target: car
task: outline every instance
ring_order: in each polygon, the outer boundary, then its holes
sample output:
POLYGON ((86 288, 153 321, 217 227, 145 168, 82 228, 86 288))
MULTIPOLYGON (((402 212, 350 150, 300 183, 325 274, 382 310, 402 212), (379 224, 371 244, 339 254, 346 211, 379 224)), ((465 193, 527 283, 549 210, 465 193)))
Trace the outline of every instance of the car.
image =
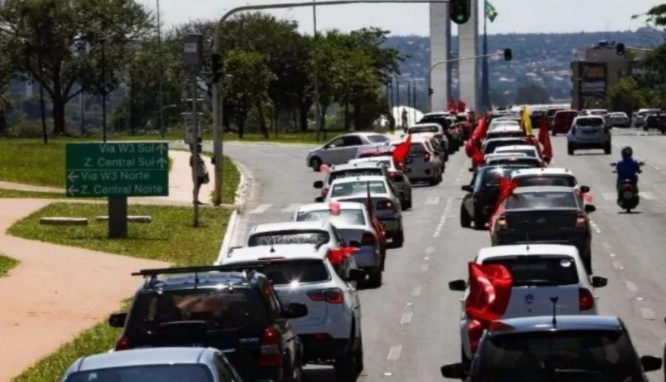
POLYGON ((482 153, 485 155, 493 153, 498 147, 507 146, 519 145, 523 145, 527 144, 527 139, 524 137, 510 137, 508 138, 497 138, 487 139, 483 141, 481 149, 482 153))
POLYGON ((360 132, 358 133, 351 133, 338 136, 332 139, 320 147, 309 152, 306 158, 306 166, 318 172, 322 164, 332 165, 345 163, 349 160, 355 158, 358 150, 364 148, 386 145, 391 140, 384 135, 376 133, 368 133, 360 132))
POLYGON ((567 135, 567 151, 568 155, 574 155, 576 150, 585 149, 603 149, 605 154, 610 155, 612 150, 610 131, 602 116, 580 116, 575 118, 567 135))
POLYGON ((467 193, 462 200, 460 210, 460 223, 462 228, 470 228, 473 222, 475 230, 483 230, 488 222, 494 211, 499 195, 499 181, 500 177, 508 178, 513 170, 509 168, 490 166, 484 166, 475 171, 470 185, 464 185, 460 188, 467 193))
POLYGON ((409 154, 405 161, 406 173, 411 183, 422 182, 427 182, 432 186, 439 184, 443 180, 442 175, 444 171, 444 162, 432 146, 429 138, 413 138, 410 147, 409 154))
POLYGON ((521 126, 517 123, 511 120, 495 120, 489 127, 485 139, 503 138, 520 137, 524 137, 524 132, 521 126))
POLYGON ((365 273, 354 266, 351 256, 344 258, 340 261, 333 261, 327 253, 306 244, 296 246, 281 246, 273 251, 267 251, 261 247, 235 249, 237 253, 225 261, 228 266, 237 267, 253 267, 268 277, 279 300, 288 303, 297 303, 307 305, 308 315, 290 322, 303 344, 304 363, 334 365, 338 381, 355 381, 363 369, 363 345, 361 307, 355 283, 366 277, 365 273))
POLYGON ((420 123, 409 127, 405 135, 402 136, 403 139, 410 134, 415 138, 421 136, 435 138, 439 143, 442 149, 448 154, 454 151, 451 146, 448 138, 446 134, 446 131, 439 123, 431 122, 429 123, 420 123))
POLYGON ((399 200, 393 187, 385 178, 376 176, 364 176, 355 178, 344 178, 335 180, 331 186, 331 190, 328 194, 324 202, 329 203, 334 200, 341 202, 351 202, 368 203, 368 197, 370 197, 373 208, 372 214, 382 223, 387 238, 391 239, 393 247, 402 247, 404 240, 404 233, 402 215, 402 211, 399 200))
POLYGON ((390 145, 390 140, 386 146, 374 146, 367 148, 363 148, 359 149, 357 153, 356 158, 366 158, 380 156, 392 156, 393 151, 394 147, 390 145))
POLYGON ((627 128, 630 127, 631 123, 630 119, 625 112, 613 112, 608 115, 609 116, 608 120, 610 127, 623 127, 627 128))
POLYGON ((511 158, 527 158, 527 155, 523 153, 504 153, 496 154, 498 153, 495 153, 484 156, 484 164, 495 162, 500 159, 511 158))
POLYGON ((242 378, 220 350, 208 347, 165 347, 161 348, 149 348, 97 354, 79 358, 69 367, 62 378, 61 382, 116 381, 177 381, 224 382, 243 382, 242 378))
POLYGON ((582 205, 575 191, 570 187, 543 186, 541 187, 531 187, 517 188, 513 191, 513 195, 503 201, 494 215, 491 222, 491 241, 494 246, 516 244, 535 243, 563 244, 576 246, 580 254, 588 273, 592 275, 592 263, 591 244, 592 238, 588 214, 596 210, 595 206, 590 204, 582 205))
POLYGON ((253 226, 248 233, 245 246, 250 247, 261 246, 307 244, 316 245, 322 245, 330 249, 345 247, 347 244, 338 230, 334 225, 327 221, 308 221, 298 222, 290 221, 288 222, 268 223, 260 224, 253 226))
POLYGON ((388 170, 389 179, 398 192, 398 195, 401 201, 402 209, 407 210, 411 209, 413 205, 412 190, 411 182, 405 173, 400 169, 398 167, 391 156, 376 156, 374 157, 362 158, 350 160, 348 163, 352 165, 358 163, 367 163, 365 162, 375 163, 382 165, 388 170))
POLYGON ((321 201, 326 195, 332 182, 336 179, 344 177, 353 177, 369 175, 372 176, 383 176, 388 179, 391 177, 386 166, 383 166, 378 163, 369 162, 356 163, 349 163, 331 166, 329 170, 326 173, 323 181, 315 181, 313 184, 313 188, 321 190, 321 198, 314 199, 317 201, 321 201))
POLYGON ((464 143, 465 138, 463 129, 458 126, 456 117, 451 116, 449 112, 443 111, 425 113, 418 123, 418 124, 433 123, 439 124, 443 129, 449 143, 449 152, 452 153, 458 150, 464 143))
MULTIPOLYGON (((554 118, 557 112, 567 109, 564 107, 549 107, 548 109, 547 107, 545 114, 547 118, 548 124, 549 127, 553 125, 554 121, 554 118)), ((533 124, 533 126, 539 126, 539 124, 533 124)))
MULTIPOLYGON (((556 309, 560 315, 587 314, 597 314, 597 307, 593 293, 594 289, 606 286, 608 279, 598 276, 588 279, 583 263, 576 248, 572 246, 528 244, 482 248, 474 260, 478 265, 498 264, 506 267, 512 277, 512 286, 509 303, 501 319, 521 317, 547 315, 552 313, 554 308, 550 299, 554 297, 558 298, 556 309)), ((468 318, 465 312, 463 299, 463 312, 460 325, 463 364, 469 365, 484 328, 482 323, 468 318)), ((464 292, 464 296, 469 295, 469 288, 466 281, 461 279, 449 282, 449 288, 453 291, 464 292)))
POLYGON ((651 109, 640 109, 636 112, 634 117, 633 119, 633 123, 635 127, 641 127, 643 126, 645 121, 645 117, 649 114, 654 113, 658 113, 662 110, 658 109, 653 109, 655 108, 651 109))
POLYGON ((557 168, 549 167, 546 168, 518 169, 512 172, 511 179, 516 182, 517 187, 559 186, 572 187, 577 191, 581 204, 585 203, 592 202, 593 198, 589 186, 580 185, 574 175, 570 170, 563 168, 557 168))
POLYGON ((571 126, 574 118, 578 116, 578 111, 571 109, 563 109, 556 112, 553 118, 552 126, 551 131, 552 136, 562 133, 566 134, 571 126))
POLYGON ((247 381, 268 380, 289 382, 301 377, 303 352, 301 343, 288 320, 303 317, 308 314, 307 306, 296 303, 283 306, 273 291, 269 281, 263 274, 222 266, 189 267, 142 270, 132 275, 145 277, 135 295, 128 312, 116 313, 109 317, 110 326, 123 329, 114 351, 120 351, 145 347, 208 346, 223 350, 240 375, 247 381))
POLYGON ((487 159, 485 163, 488 166, 500 166, 518 168, 541 168, 545 165, 540 159, 536 158, 529 157, 522 153, 517 153, 519 154, 508 156, 498 157, 487 159))
POLYGON ((367 205, 356 202, 335 202, 328 204, 318 203, 302 205, 294 212, 293 221, 328 221, 336 226, 346 243, 355 245, 358 249, 354 254, 354 258, 358 267, 364 270, 368 273, 371 285, 377 287, 381 286, 386 256, 386 243, 385 234, 380 222, 368 212, 367 205))
POLYGON ((503 146, 495 148, 494 154, 513 153, 523 153, 529 157, 541 160, 541 157, 537 148, 533 145, 512 145, 510 146, 503 146))
POLYGON ((460 363, 446 365, 441 368, 442 376, 449 379, 466 379, 471 382, 494 381, 597 381, 619 382, 634 381, 647 382, 646 372, 659 370, 662 365, 662 359, 650 356, 639 357, 624 323, 619 317, 592 315, 556 315, 550 314, 536 317, 513 318, 493 322, 483 336, 469 371, 460 363))

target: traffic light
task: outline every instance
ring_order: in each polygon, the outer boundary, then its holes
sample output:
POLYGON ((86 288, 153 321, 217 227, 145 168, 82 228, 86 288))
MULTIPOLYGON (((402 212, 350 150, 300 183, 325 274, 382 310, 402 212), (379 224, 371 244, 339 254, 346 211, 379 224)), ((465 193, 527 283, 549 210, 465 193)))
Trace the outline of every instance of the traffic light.
POLYGON ((219 54, 214 53, 212 56, 211 70, 212 74, 212 83, 216 83, 219 82, 222 77, 222 56, 219 54))
POLYGON ((620 43, 616 45, 616 51, 617 55, 621 56, 625 55, 625 45, 622 43, 620 43))
POLYGON ((512 59, 512 50, 508 48, 503 50, 505 51, 503 52, 504 56, 504 60, 507 61, 511 61, 512 59))
POLYGON ((450 0, 449 5, 450 17, 451 21, 457 24, 464 24, 468 22, 471 17, 471 0, 450 0))
POLYGON ((433 95, 434 93, 434 92, 433 88, 429 88, 429 95, 433 95))

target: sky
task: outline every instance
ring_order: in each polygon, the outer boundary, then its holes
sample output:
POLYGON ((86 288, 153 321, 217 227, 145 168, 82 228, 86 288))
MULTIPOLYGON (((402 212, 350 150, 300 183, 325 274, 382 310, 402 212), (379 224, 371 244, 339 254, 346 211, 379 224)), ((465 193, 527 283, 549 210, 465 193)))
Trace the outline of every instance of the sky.
MULTIPOLYGON (((639 20, 631 20, 631 15, 643 13, 661 1, 645 0, 490 0, 499 14, 493 23, 488 23, 488 34, 529 33, 580 32, 622 30, 634 30, 645 25, 639 20)), ((321 6, 317 8, 317 30, 337 29, 347 31, 372 26, 390 30, 392 35, 414 35, 427 36, 429 32, 429 4, 360 4, 347 5, 321 6)), ((239 6, 275 3, 300 2, 304 0, 137 0, 153 11, 156 9, 156 1, 160 2, 162 24, 165 28, 195 19, 216 19, 222 16, 226 11, 239 6)), ((277 17, 296 20, 304 33, 311 33, 313 29, 313 13, 311 7, 305 7, 271 11, 277 17)))

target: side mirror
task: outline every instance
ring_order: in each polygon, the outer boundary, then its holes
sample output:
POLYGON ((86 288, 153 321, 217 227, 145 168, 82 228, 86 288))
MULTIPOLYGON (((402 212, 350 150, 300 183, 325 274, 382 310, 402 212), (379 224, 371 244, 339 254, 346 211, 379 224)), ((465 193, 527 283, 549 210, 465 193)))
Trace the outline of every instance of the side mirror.
POLYGON ((591 282, 592 286, 595 288, 599 288, 604 287, 606 286, 608 281, 606 278, 598 276, 593 276, 591 282))
POLYGON ((324 181, 319 180, 321 181, 315 181, 313 184, 313 188, 318 189, 322 189, 324 185, 323 182, 324 181))
POLYGON ((615 167, 617 165, 615 164, 617 163, 614 162, 610 163, 611 168, 612 167, 615 167))
POLYGON ((462 363, 457 363, 453 364, 446 365, 441 367, 441 373, 444 378, 451 379, 458 379, 462 380, 466 378, 466 372, 465 368, 462 363))
POLYGON ((474 168, 470 168, 467 170, 471 173, 477 172, 476 171, 476 169, 474 168))
POLYGON ((642 356, 640 359, 641 364, 645 372, 649 372, 659 370, 662 366, 662 359, 657 357, 651 356, 642 356))
POLYGON ((324 202, 324 197, 322 196, 318 196, 320 197, 317 197, 314 199, 315 203, 320 203, 324 202))
POLYGON ((125 324, 127 318, 127 314, 126 312, 122 312, 120 313, 114 313, 109 316, 108 323, 110 327, 117 328, 123 328, 125 324))
POLYGON ((363 247, 362 246, 362 243, 358 241, 353 240, 348 243, 350 247, 359 248, 363 247))
POLYGON ((473 187, 470 185, 463 185, 461 188, 462 191, 469 192, 473 192, 473 187))
POLYGON ((282 311, 282 318, 293 319, 300 318, 306 316, 308 313, 308 309, 306 305, 298 303, 290 303, 287 308, 282 311))
POLYGON ((581 186, 580 188, 580 192, 584 194, 590 192, 590 187, 588 186, 581 186))
POLYGON ((641 162, 643 161, 639 162, 639 166, 641 166, 641 167, 645 165, 645 162, 641 162))
POLYGON ((591 213, 596 211, 596 207, 593 205, 585 205, 584 209, 586 213, 591 213))
POLYGON ((360 269, 350 269, 347 278, 348 281, 358 281, 356 282, 362 281, 366 279, 366 272, 360 269))
POLYGON ((467 287, 467 283, 463 280, 457 280, 449 282, 449 289, 452 291, 464 291, 467 287))

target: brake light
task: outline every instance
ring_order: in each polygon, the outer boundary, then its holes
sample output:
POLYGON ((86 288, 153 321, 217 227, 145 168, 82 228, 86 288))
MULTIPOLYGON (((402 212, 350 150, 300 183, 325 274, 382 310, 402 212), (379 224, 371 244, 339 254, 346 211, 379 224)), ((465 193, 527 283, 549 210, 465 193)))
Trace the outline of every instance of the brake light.
POLYGON ((115 351, 118 351, 127 350, 131 349, 131 345, 129 340, 127 337, 123 336, 116 342, 115 347, 115 351))
POLYGON ((307 293, 309 298, 314 301, 324 301, 331 304, 342 304, 344 301, 344 296, 342 290, 338 288, 328 288, 330 289, 325 289, 310 291, 307 293))
POLYGON ((376 239, 374 235, 370 233, 365 233, 362 238, 361 243, 364 246, 371 245, 375 245, 376 243, 376 239))
POLYGON ((431 157, 429 153, 425 153, 424 155, 424 159, 427 161, 430 161, 431 157))
POLYGON ((394 180, 397 179, 398 174, 396 173, 398 172, 394 172, 393 171, 389 172, 389 175, 390 179, 394 180))
POLYGON ((377 209, 380 210, 388 210, 393 208, 393 203, 389 201, 380 201, 377 205, 377 209))
POLYGON ((580 287, 579 292, 579 309, 582 310, 589 310, 593 308, 595 304, 593 294, 588 290, 580 287))
POLYGON ((477 349, 484 330, 483 326, 480 321, 475 320, 471 320, 468 325, 467 329, 470 346, 471 353, 474 354, 477 349))
POLYGON ((505 216, 501 216, 497 219, 497 223, 498 231, 501 232, 508 232, 508 227, 507 222, 505 216))
POLYGON ((587 221, 587 217, 584 214, 580 213, 579 213, 576 219, 576 224, 575 229, 578 230, 583 230, 585 229, 585 225, 587 221))
POLYGON ((280 333, 273 327, 269 327, 264 332, 261 339, 261 355, 259 361, 259 367, 281 366, 283 364, 282 355, 280 347, 280 333))

